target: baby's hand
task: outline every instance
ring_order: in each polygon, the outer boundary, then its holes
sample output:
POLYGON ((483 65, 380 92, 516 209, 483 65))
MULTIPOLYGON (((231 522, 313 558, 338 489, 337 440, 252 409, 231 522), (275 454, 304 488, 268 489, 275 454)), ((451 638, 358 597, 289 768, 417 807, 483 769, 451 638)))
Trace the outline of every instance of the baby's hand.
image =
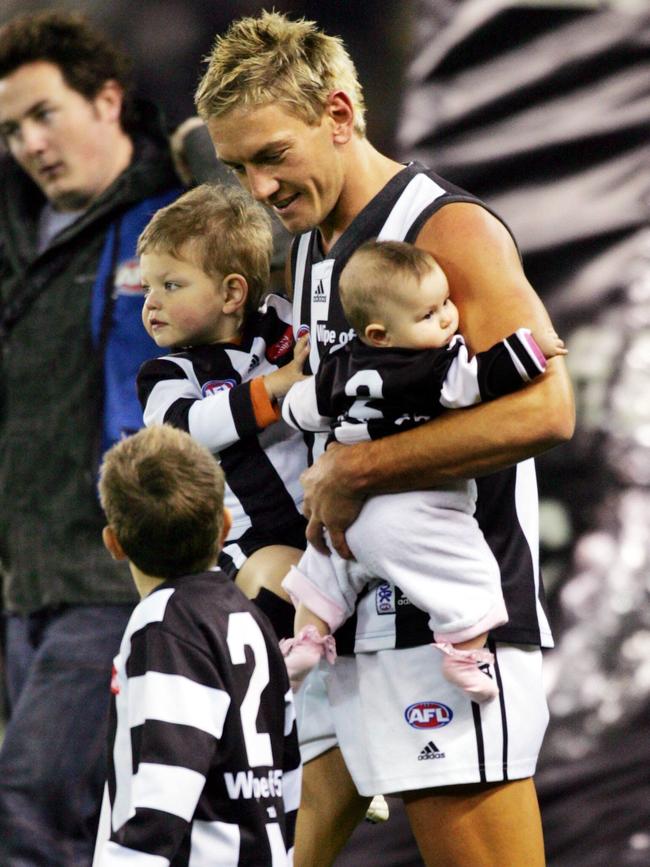
POLYGON ((551 327, 543 332, 533 334, 535 340, 546 358, 549 359, 559 355, 566 355, 568 352, 563 341, 551 327))
POLYGON ((293 361, 263 378, 270 400, 277 399, 285 396, 293 384, 307 378, 302 372, 309 353, 309 335, 305 334, 295 344, 293 355, 293 361))

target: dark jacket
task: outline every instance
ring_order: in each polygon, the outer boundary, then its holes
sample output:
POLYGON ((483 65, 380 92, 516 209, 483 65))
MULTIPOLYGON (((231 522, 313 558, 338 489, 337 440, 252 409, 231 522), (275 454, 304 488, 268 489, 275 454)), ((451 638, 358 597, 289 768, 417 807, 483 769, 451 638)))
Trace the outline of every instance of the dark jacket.
POLYGON ((135 375, 142 360, 159 352, 140 324, 141 299, 134 244, 151 213, 181 192, 168 155, 166 139, 151 106, 143 106, 138 126, 132 134, 135 148, 131 165, 79 219, 54 238, 43 254, 36 251, 39 212, 45 201, 40 191, 9 157, 0 162, 0 326, 2 349, 0 376, 0 554, 3 569, 4 601, 7 610, 25 613, 62 604, 131 602, 136 598, 126 567, 110 559, 100 540, 104 520, 96 492, 97 469, 102 450, 121 433, 140 427, 141 417, 129 408, 135 397, 135 375))

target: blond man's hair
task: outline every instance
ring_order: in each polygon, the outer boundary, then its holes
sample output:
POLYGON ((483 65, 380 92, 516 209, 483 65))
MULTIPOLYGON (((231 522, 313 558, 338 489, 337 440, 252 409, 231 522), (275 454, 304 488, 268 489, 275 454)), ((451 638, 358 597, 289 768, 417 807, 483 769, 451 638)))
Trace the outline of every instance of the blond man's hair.
POLYGON ((211 55, 207 58, 208 67, 195 94, 195 102, 199 115, 206 121, 225 114, 234 108, 244 106, 249 107, 278 103, 291 113, 310 125, 317 125, 321 119, 331 93, 340 89, 349 96, 355 111, 354 131, 361 136, 365 135, 365 102, 355 66, 340 38, 327 35, 318 29, 315 22, 303 19, 291 20, 281 13, 264 11, 257 17, 247 17, 233 22, 225 34, 217 37, 211 55))
POLYGON ((343 269, 339 279, 339 292, 344 313, 350 324, 359 335, 363 335, 366 328, 372 322, 385 319, 387 312, 386 302, 399 301, 403 294, 407 283, 418 283, 427 275, 441 268, 431 254, 406 242, 371 240, 360 246, 352 255, 343 269))
POLYGON ((146 428, 114 445, 105 455, 100 471, 99 490, 101 503, 108 522, 128 558, 145 574, 156 577, 169 578, 205 571, 216 563, 223 526, 224 474, 213 455, 185 432, 167 425, 159 425, 146 428))
POLYGON ((203 184, 185 193, 169 205, 157 211, 138 239, 137 254, 155 251, 167 253, 179 259, 191 258, 193 263, 216 281, 231 273, 241 274, 249 284, 245 310, 248 314, 257 309, 269 288, 271 259, 273 246, 271 222, 267 213, 246 191, 235 185, 217 185, 203 184))

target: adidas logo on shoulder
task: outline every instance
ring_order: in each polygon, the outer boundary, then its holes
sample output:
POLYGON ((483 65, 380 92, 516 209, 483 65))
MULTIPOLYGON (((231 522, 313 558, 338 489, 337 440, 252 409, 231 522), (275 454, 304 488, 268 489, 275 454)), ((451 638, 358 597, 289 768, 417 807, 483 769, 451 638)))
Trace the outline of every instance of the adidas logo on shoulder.
POLYGON ((418 761, 438 759, 445 758, 445 752, 440 752, 433 741, 429 741, 420 753, 418 757, 418 761))

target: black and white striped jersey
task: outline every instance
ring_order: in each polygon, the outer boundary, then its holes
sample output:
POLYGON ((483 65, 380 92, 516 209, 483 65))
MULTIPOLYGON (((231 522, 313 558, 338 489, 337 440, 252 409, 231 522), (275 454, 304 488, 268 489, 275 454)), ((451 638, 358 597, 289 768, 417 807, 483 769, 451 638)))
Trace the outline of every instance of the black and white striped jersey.
POLYGON ((440 349, 418 350, 399 348, 374 348, 356 338, 323 358, 315 376, 294 384, 283 401, 282 414, 288 423, 302 431, 322 431, 331 429, 334 440, 347 444, 376 439, 414 427, 435 417, 446 409, 466 407, 513 392, 545 371, 546 361, 528 329, 522 328, 489 349, 470 358, 462 335, 455 335, 449 345, 440 349))
POLYGON ((222 572, 213 571, 164 582, 138 604, 131 617, 114 664, 109 738, 108 791, 110 806, 110 838, 98 841, 95 867, 145 867, 289 867, 300 794, 301 771, 293 702, 284 663, 271 625, 222 572))
MULTIPOLYGON (((418 163, 411 163, 389 181, 358 215, 325 256, 321 253, 318 230, 312 230, 294 240, 291 256, 295 334, 310 333, 309 370, 315 372, 324 356, 333 348, 347 344, 355 335, 343 313, 338 291, 340 273, 353 252, 368 239, 414 241, 427 220, 443 206, 456 202, 472 203, 490 210, 481 201, 444 180, 418 163)), ((507 470, 477 480, 478 495, 476 517, 500 567, 504 595, 510 620, 491 634, 497 640, 546 646, 553 645, 539 569, 538 549, 539 545, 537 490, 534 462, 529 460, 507 470)), ((337 647, 342 653, 414 646, 430 642, 427 616, 409 603, 397 589, 386 583, 373 587, 360 599, 355 615, 337 632, 337 647)), ((312 455, 318 457, 325 445, 328 434, 316 434, 312 455)))
POLYGON ((145 425, 167 423, 187 431, 217 456, 226 476, 225 505, 232 511, 233 525, 227 541, 237 540, 250 528, 265 536, 301 520, 302 489, 298 478, 307 465, 307 448, 301 436, 271 413, 262 422, 256 410, 252 390, 253 380, 270 373, 292 360, 294 344, 290 301, 270 294, 261 309, 247 318, 240 342, 212 344, 188 348, 144 363, 138 373, 137 384, 145 425))

